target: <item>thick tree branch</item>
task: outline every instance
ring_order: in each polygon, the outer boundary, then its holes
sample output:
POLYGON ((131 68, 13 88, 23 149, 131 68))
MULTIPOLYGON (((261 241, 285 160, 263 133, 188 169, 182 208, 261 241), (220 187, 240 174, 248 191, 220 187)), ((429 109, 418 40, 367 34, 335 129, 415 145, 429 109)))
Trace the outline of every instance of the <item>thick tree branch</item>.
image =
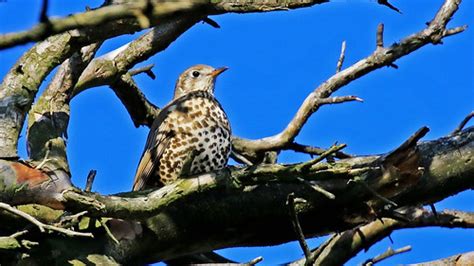
POLYGON ((154 28, 137 39, 101 57, 94 59, 84 71, 77 82, 74 93, 75 95, 89 88, 102 85, 108 85, 113 83, 138 63, 147 59, 157 53, 165 49, 182 34, 202 18, 199 16, 191 16, 188 14, 186 15, 177 16, 164 21, 154 28))
MULTIPOLYGON (((352 81, 372 71, 383 67, 392 65, 398 59, 428 44, 438 44, 442 38, 446 37, 451 30, 446 29, 447 24, 458 8, 460 0, 447 0, 430 23, 427 28, 417 33, 413 34, 397 43, 385 48, 380 46, 370 55, 344 70, 335 74, 317 88, 306 98, 293 118, 282 132, 273 136, 255 140, 250 140, 238 138, 233 139, 234 148, 240 153, 254 158, 258 157, 262 152, 270 150, 278 150, 284 147, 293 141, 311 115, 325 103, 321 100, 329 97, 335 92, 352 81)), ((456 33, 462 32, 465 27, 457 28, 456 33)), ((378 45, 382 41, 381 36, 378 45)))
POLYGON ((92 59, 101 44, 92 44, 85 47, 68 59, 63 62, 45 91, 31 109, 28 116, 27 144, 30 157, 38 166, 40 162, 44 162, 41 168, 52 170, 62 170, 69 174, 69 169, 66 152, 67 127, 69 122, 70 109, 69 102, 72 90, 80 74, 92 59))
MULTIPOLYGON (((69 190, 63 191, 61 202, 68 210, 75 212, 87 210, 90 217, 112 217, 124 219, 121 223, 111 221, 110 229, 121 245, 108 244, 111 240, 106 236, 97 235, 98 241, 107 246, 106 250, 86 251, 106 254, 123 263, 129 261, 148 262, 227 247, 277 244, 295 239, 286 207, 287 195, 291 193, 304 200, 295 202, 302 229, 306 237, 323 235, 336 230, 340 231, 373 221, 379 217, 390 216, 394 211, 387 211, 386 203, 362 186, 346 182, 358 177, 374 191, 401 206, 433 203, 461 191, 474 187, 474 161, 474 128, 469 128, 457 135, 419 144, 408 149, 395 149, 408 157, 402 161, 387 159, 393 156, 356 157, 329 163, 319 163, 302 172, 301 165, 261 165, 244 168, 232 168, 179 181, 155 191, 134 192, 111 196, 69 190), (319 186, 335 195, 332 201, 316 191, 306 183, 299 181, 297 177, 303 178, 308 182, 319 186), (127 257, 115 257, 118 250, 127 257), (212 216, 207 212, 212 210, 212 216)), ((15 191, 3 200, 11 204, 28 203, 32 198, 23 196, 28 190, 15 191)), ((443 220, 442 213, 438 213, 438 219, 425 215, 422 225, 435 225, 443 220)), ((471 214, 451 221, 456 226, 471 224, 471 214)), ((390 218, 385 224, 392 220, 406 227, 405 221, 390 218)))
POLYGON ((110 86, 120 100, 126 108, 136 128, 142 125, 146 125, 150 127, 157 116, 160 109, 146 99, 144 95, 138 87, 138 86, 134 81, 131 75, 127 73, 123 75, 113 83, 110 86))
POLYGON ((77 13, 63 18, 42 20, 39 24, 30 29, 25 31, 5 34, 0 36, 0 50, 17 45, 33 41, 40 41, 50 36, 74 29, 79 29, 87 27, 93 28, 111 21, 115 21, 121 19, 132 18, 136 18, 143 28, 150 27, 149 17, 162 17, 165 15, 171 15, 176 12, 189 10, 193 8, 197 8, 208 2, 203 0, 169 1, 160 2, 154 1, 139 0, 137 1, 130 1, 126 4, 106 6, 93 10, 81 13, 77 13))
MULTIPOLYGON (((0 87, 0 158, 16 158, 18 138, 22 128, 26 114, 29 110, 35 96, 41 83, 51 70, 81 48, 85 44, 126 33, 132 32, 139 29, 133 23, 127 24, 124 20, 104 25, 98 29, 86 29, 69 32, 51 37, 36 45, 23 55, 5 77, 0 87)), ((152 47, 156 49, 164 49, 181 34, 199 20, 196 15, 189 15, 179 18, 161 19, 161 26, 155 27, 156 37, 161 39, 153 43, 152 47)), ((131 67, 139 61, 133 61, 133 52, 130 59, 126 54, 122 62, 127 67, 131 67)), ((95 76, 100 76, 100 73, 95 73, 95 76)), ((129 70, 122 68, 124 72, 129 70)))

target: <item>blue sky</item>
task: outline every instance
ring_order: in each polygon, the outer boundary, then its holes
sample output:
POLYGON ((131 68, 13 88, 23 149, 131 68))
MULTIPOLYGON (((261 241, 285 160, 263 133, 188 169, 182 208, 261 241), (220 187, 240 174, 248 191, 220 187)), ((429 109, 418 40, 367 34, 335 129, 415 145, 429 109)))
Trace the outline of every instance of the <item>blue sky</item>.
MULTIPOLYGON (((378 23, 385 23, 385 43, 390 44, 423 28, 442 4, 441 0, 393 1, 404 13, 401 15, 377 4, 372 0, 342 0, 314 7, 292 11, 261 14, 230 14, 211 17, 223 27, 215 29, 205 24, 197 24, 162 53, 153 57, 143 64, 154 63, 157 80, 151 80, 145 75, 136 77, 136 81, 151 101, 162 107, 170 100, 176 78, 187 67, 200 63, 231 68, 218 79, 216 94, 230 118, 235 135, 248 138, 258 138, 278 133, 292 117, 308 93, 333 74, 343 39, 347 42, 345 68, 371 53, 375 45, 375 31, 378 23)), ((356 95, 364 99, 364 103, 349 103, 324 107, 311 118, 296 140, 301 143, 327 147, 337 141, 348 144, 346 151, 355 154, 384 153, 394 148, 424 124, 432 130, 424 139, 438 138, 451 132, 467 113, 474 109, 474 36, 470 27, 466 32, 446 39, 443 45, 430 45, 396 62, 400 69, 383 68, 343 87, 336 95, 356 95)), ((82 188, 89 170, 95 168, 98 172, 93 190, 103 193, 112 193, 130 190, 134 173, 148 132, 147 128, 135 128, 126 111, 108 87, 98 87, 85 92, 73 100, 69 131, 68 154, 75 184, 82 188)), ((347 265, 356 265, 382 252, 391 244, 395 249, 411 244, 413 251, 392 258, 379 265, 426 261, 474 249, 474 232, 469 230, 429 228, 399 231, 393 234, 393 245, 387 239, 351 260, 347 265)), ((37 22, 40 1, 22 0, 0 1, 1 33, 25 29, 37 22)), ((285 262, 301 257, 302 253, 296 242, 275 247, 227 249, 219 252, 233 259, 244 261, 263 255, 265 265, 285 262)), ((67 1, 51 0, 49 14, 59 16, 84 10, 86 4, 92 7, 99 5, 101 1, 67 1)), ((437 209, 452 208, 474 211, 474 191, 467 191, 437 204, 437 209)), ((31 44, 0 51, 0 75, 3 76, 23 52, 30 48, 31 44)), ((450 25, 474 25, 474 5, 472 1, 464 1, 450 25)), ((98 53, 103 54, 137 37, 128 35, 106 41, 98 53)), ((295 162, 309 159, 307 155, 285 152, 280 157, 280 162, 295 162)), ((310 245, 314 247, 326 238, 309 240, 310 245)), ((20 153, 25 157, 24 141, 20 147, 20 153)))

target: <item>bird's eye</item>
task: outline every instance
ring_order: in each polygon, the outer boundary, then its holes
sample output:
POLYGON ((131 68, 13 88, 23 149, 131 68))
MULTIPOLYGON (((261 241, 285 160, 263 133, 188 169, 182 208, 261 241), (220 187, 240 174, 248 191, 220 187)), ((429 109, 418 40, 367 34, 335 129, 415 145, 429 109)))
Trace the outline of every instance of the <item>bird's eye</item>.
POLYGON ((197 78, 200 74, 201 73, 197 71, 193 71, 192 74, 193 77, 197 78))

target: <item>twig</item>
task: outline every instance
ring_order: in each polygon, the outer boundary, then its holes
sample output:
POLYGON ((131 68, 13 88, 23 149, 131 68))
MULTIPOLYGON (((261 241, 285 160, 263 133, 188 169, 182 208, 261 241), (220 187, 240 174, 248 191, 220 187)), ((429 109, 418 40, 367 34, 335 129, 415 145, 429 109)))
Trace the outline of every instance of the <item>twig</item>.
POLYGON ((46 232, 46 230, 53 231, 72 237, 76 236, 85 237, 89 237, 93 238, 93 235, 90 233, 86 233, 78 232, 63 228, 61 228, 54 226, 42 223, 32 216, 9 205, 5 203, 1 202, 0 203, 0 208, 12 213, 27 220, 38 227, 38 229, 42 232, 46 232))
POLYGON ((365 265, 370 266, 395 255, 411 251, 411 246, 407 246, 394 250, 390 247, 384 252, 381 254, 376 256, 376 257, 369 259, 362 264, 365 265))
POLYGON ((307 171, 312 166, 317 163, 320 162, 327 157, 341 150, 347 146, 346 144, 342 144, 338 145, 334 145, 329 149, 324 152, 318 157, 301 164, 298 167, 300 171, 307 171))
POLYGON ((365 58, 360 60, 351 66, 335 74, 324 82, 311 93, 306 98, 293 118, 281 132, 275 135, 255 140, 244 139, 240 138, 233 138, 233 145, 238 151, 243 152, 256 157, 262 152, 268 150, 276 150, 287 145, 293 141, 299 133, 311 115, 317 111, 321 106, 317 100, 328 97, 341 88, 351 82, 377 69, 387 66, 394 66, 393 63, 400 58, 413 52, 428 44, 433 44, 437 43, 452 32, 458 33, 463 31, 466 27, 456 27, 454 31, 451 29, 446 29, 447 24, 458 9, 459 1, 446 1, 428 26, 417 32, 388 47, 374 50, 372 54, 365 58))
POLYGON ((23 230, 18 232, 17 232, 10 235, 9 237, 14 238, 16 238, 25 234, 29 232, 28 230, 23 230))
POLYGON ((453 135, 458 133, 462 131, 465 126, 474 116, 474 111, 473 111, 467 115, 458 126, 450 135, 453 135))
POLYGON ((403 13, 398 9, 398 8, 394 6, 390 3, 389 4, 388 0, 378 0, 377 2, 382 5, 386 6, 391 9, 401 14, 403 13))
POLYGON ((305 264, 308 265, 312 265, 315 258, 311 258, 311 252, 306 242, 299 220, 297 216, 294 199, 294 193, 290 193, 287 197, 287 205, 289 210, 289 214, 291 218, 292 225, 301 248, 303 251, 306 258, 306 260, 305 264))
POLYGON ((332 200, 333 200, 337 197, 334 194, 326 190, 320 186, 314 183, 312 183, 302 178, 298 177, 297 176, 297 180, 298 180, 314 189, 316 191, 322 194, 328 198, 332 200))
POLYGON ((146 65, 146 66, 130 70, 129 73, 132 76, 139 75, 137 74, 143 73, 147 74, 153 81, 156 77, 156 76, 152 70, 152 69, 154 66, 154 64, 149 64, 151 65, 146 65))
POLYGON ((434 204, 429 204, 431 210, 435 217, 438 218, 438 213, 436 209, 434 204))
POLYGON ((80 222, 79 218, 87 214, 89 212, 87 211, 83 211, 72 215, 62 216, 59 222, 55 224, 55 226, 62 227, 70 227, 76 225, 80 222))
POLYGON ((115 82, 109 85, 126 108, 136 128, 142 125, 146 125, 151 126, 154 120, 159 112, 159 108, 149 101, 148 100, 130 75, 127 73, 118 78, 115 82))
POLYGON ((255 265, 260 262, 263 261, 263 257, 261 256, 259 256, 255 258, 248 262, 243 264, 245 266, 251 266, 255 265))
POLYGON ((367 190, 376 197, 381 200, 387 204, 391 205, 394 207, 398 207, 398 204, 394 202, 383 196, 373 189, 365 182, 360 178, 353 178, 355 179, 351 179, 347 182, 349 183, 356 182, 354 183, 360 184, 367 190))
POLYGON ((100 223, 103 227, 107 235, 115 244, 119 245, 120 243, 115 237, 109 228, 104 220, 100 219, 100 223))
MULTIPOLYGON (((283 148, 283 149, 288 150, 292 150, 296 152, 307 153, 305 154, 316 155, 320 155, 326 151, 326 150, 321 148, 307 145, 300 144, 295 142, 292 142, 283 148)), ((339 151, 340 152, 335 152, 333 156, 338 159, 349 158, 353 157, 352 155, 339 151)))
POLYGON ((87 177, 86 185, 84 190, 88 192, 90 192, 92 190, 92 186, 96 176, 97 172, 96 170, 90 170, 87 177))
POLYGON ((48 146, 43 159, 36 167, 35 165, 35 169, 40 169, 49 161, 51 160, 47 157, 49 157, 50 151, 51 150, 49 146, 50 142, 49 141, 47 146, 48 146))
POLYGON ((254 164, 244 156, 237 152, 238 151, 232 150, 231 153, 231 157, 232 157, 238 161, 247 165, 251 166, 254 164))
POLYGON ((47 0, 43 0, 42 3, 39 19, 40 22, 45 23, 49 20, 47 15, 48 5, 49 1, 47 0))
POLYGON ((342 68, 343 63, 345 58, 346 42, 347 41, 343 41, 342 43, 340 55, 337 64, 336 69, 336 73, 340 72, 342 68))
POLYGON ((221 28, 219 24, 215 21, 209 18, 210 17, 204 17, 206 18, 202 19, 203 23, 207 24, 215 28, 221 28))
POLYGON ((376 47, 379 48, 383 48, 384 44, 383 37, 384 28, 384 24, 382 23, 380 23, 377 28, 376 37, 376 47))

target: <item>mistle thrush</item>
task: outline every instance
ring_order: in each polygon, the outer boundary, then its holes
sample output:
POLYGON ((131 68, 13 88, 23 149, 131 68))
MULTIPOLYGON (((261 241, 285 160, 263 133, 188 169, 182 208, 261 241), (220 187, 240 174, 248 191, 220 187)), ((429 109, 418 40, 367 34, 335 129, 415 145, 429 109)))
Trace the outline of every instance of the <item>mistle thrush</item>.
POLYGON ((154 187, 159 187, 170 183, 185 175, 192 175, 220 169, 226 166, 231 150, 231 129, 226 115, 220 104, 214 97, 214 88, 216 77, 228 68, 216 68, 205 65, 197 65, 188 69, 181 74, 176 84, 173 100, 162 109, 152 125, 135 177, 133 187, 133 191, 154 187))

